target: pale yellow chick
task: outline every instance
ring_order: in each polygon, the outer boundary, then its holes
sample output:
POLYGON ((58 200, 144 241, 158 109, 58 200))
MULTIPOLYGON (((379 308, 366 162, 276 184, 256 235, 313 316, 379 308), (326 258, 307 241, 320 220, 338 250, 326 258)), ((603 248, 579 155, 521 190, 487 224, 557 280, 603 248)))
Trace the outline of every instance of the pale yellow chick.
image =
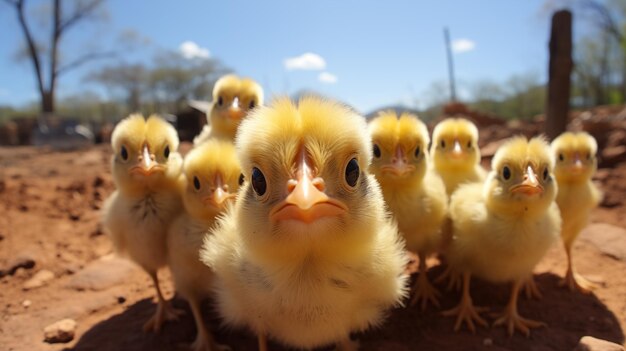
POLYGON ((196 146, 210 139, 215 138, 228 140, 232 142, 236 135, 238 127, 241 122, 247 115, 251 111, 258 106, 263 105, 264 96, 262 87, 252 79, 246 78, 240 78, 233 74, 229 74, 220 78, 215 84, 213 92, 213 99, 207 123, 199 135, 194 140, 194 145, 196 146))
POLYGON ((158 269, 166 265, 166 242, 167 228, 178 214, 182 211, 182 205, 178 191, 177 184, 182 169, 182 158, 177 151, 179 140, 175 129, 166 121, 156 116, 152 116, 146 120, 140 115, 131 115, 116 126, 112 135, 112 146, 114 154, 112 158, 112 173, 117 190, 107 199, 103 211, 103 223, 105 231, 111 236, 115 248, 118 253, 129 257, 146 271, 152 279, 156 289, 158 300, 157 312, 144 326, 144 330, 159 331, 164 320, 176 319, 179 312, 173 309, 164 299, 160 289, 157 274, 158 269))
POLYGON ((438 123, 433 131, 433 139, 430 150, 430 154, 435 171, 439 174, 445 184, 448 197, 452 194, 460 184, 470 182, 483 182, 486 176, 486 172, 480 164, 481 155, 478 145, 478 139, 479 135, 477 127, 469 120, 462 118, 448 118, 438 123))
POLYGON ((385 215, 383 198, 375 178, 367 172, 371 156, 371 144, 364 119, 341 104, 315 98, 302 98, 297 105, 286 99, 275 101, 271 107, 260 108, 242 123, 237 139, 237 148, 246 182, 240 190, 234 208, 226 213, 205 243, 201 257, 218 275, 216 300, 218 310, 228 325, 249 327, 259 337, 259 350, 267 350, 267 336, 293 348, 308 349, 336 343, 339 350, 354 350, 358 348, 350 339, 349 334, 382 324, 388 308, 399 304, 404 295, 407 276, 403 273, 407 260, 396 226, 385 215))
POLYGON ((571 291, 578 290, 588 294, 593 285, 575 272, 573 266, 571 250, 572 245, 582 229, 588 224, 590 211, 599 204, 602 194, 593 183, 591 179, 597 168, 596 154, 597 150, 597 144, 594 138, 586 132, 571 133, 567 132, 562 134, 552 142, 551 146, 556 162, 554 171, 558 187, 558 192, 556 200, 560 210, 563 222, 561 236, 568 260, 567 272, 561 284, 567 286, 571 291))
POLYGON ((557 187, 552 172, 553 163, 549 146, 542 138, 534 138, 528 141, 523 137, 515 137, 503 144, 492 159, 492 169, 484 184, 472 183, 461 185, 452 196, 450 203, 450 214, 453 224, 454 239, 451 244, 448 257, 450 265, 457 271, 463 273, 463 293, 459 306, 443 314, 458 315, 455 331, 464 320, 473 332, 475 322, 486 325, 473 304, 469 293, 471 276, 477 276, 493 283, 513 282, 510 300, 502 317, 495 321, 495 325, 505 324, 511 336, 516 328, 529 335, 530 329, 544 324, 520 317, 517 310, 517 298, 520 287, 555 240, 562 225, 558 208, 555 202, 557 187))
POLYGON ((235 151, 235 147, 231 142, 214 139, 206 142, 190 151, 185 158, 181 180, 181 192, 185 210, 174 222, 168 233, 168 261, 174 280, 177 291, 189 302, 197 329, 197 336, 192 346, 195 351, 225 349, 215 343, 203 320, 200 307, 202 300, 210 295, 214 273, 199 260, 199 252, 206 232, 213 226, 216 216, 224 210, 228 202, 234 198, 242 180, 240 167, 235 151))
POLYGON ((372 139, 374 157, 370 169, 380 183, 385 201, 398 224, 399 230, 405 240, 407 249, 419 254, 419 273, 414 287, 412 304, 422 300, 422 308, 426 307, 429 301, 438 306, 437 291, 428 280, 426 258, 440 248, 442 241, 442 228, 447 212, 447 198, 444 184, 439 176, 428 167, 429 157, 427 150, 429 139, 427 127, 416 116, 409 114, 397 115, 392 111, 381 113, 369 123, 369 131, 372 139))

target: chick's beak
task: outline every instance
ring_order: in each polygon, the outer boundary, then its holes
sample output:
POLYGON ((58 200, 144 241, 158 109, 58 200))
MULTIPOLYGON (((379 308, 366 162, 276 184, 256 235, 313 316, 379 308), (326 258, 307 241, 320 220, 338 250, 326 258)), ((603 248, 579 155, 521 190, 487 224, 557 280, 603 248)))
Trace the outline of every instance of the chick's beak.
POLYGON ((455 139, 454 142, 452 153, 453 156, 458 157, 462 156, 462 149, 460 144, 458 140, 455 139))
POLYGON ((234 120, 238 120, 242 118, 243 114, 243 112, 240 107, 239 104, 239 99, 235 98, 232 103, 228 110, 228 114, 230 118, 234 120))
POLYGON ((270 210, 270 217, 273 221, 290 220, 295 220, 307 223, 311 223, 323 217, 339 216, 347 211, 347 206, 341 201, 331 198, 324 192, 325 188, 323 179, 318 177, 314 178, 307 160, 305 152, 301 151, 299 157, 296 173, 296 179, 290 179, 287 183, 288 197, 270 210))
POLYGON ((582 160, 580 155, 577 151, 574 155, 574 161, 573 168, 575 172, 578 172, 582 170, 583 166, 582 160))
POLYGON ((392 163, 382 166, 381 168, 383 172, 389 172, 397 176, 402 176, 411 171, 413 167, 409 165, 406 158, 402 146, 398 145, 394 156, 392 159, 392 163))
POLYGON ((142 153, 136 165, 131 168, 130 171, 133 174, 140 174, 146 176, 153 174, 159 168, 155 161, 155 156, 150 153, 149 145, 144 144, 142 148, 142 153))
POLYGON ((523 182, 512 187, 511 191, 514 193, 519 193, 527 195, 532 195, 539 194, 543 192, 543 188, 538 181, 537 177, 532 167, 528 164, 523 182))
POLYGON ((204 202, 218 208, 222 208, 228 200, 233 198, 237 195, 229 193, 228 189, 226 185, 223 181, 221 173, 217 173, 215 177, 215 189, 210 197, 209 195, 203 199, 204 202))

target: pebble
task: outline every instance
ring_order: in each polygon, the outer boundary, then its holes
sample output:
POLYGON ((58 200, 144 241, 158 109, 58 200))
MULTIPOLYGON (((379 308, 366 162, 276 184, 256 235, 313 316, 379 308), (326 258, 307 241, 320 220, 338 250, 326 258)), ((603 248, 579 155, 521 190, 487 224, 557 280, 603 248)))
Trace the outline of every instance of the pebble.
POLYGON ((18 269, 22 268, 26 269, 30 269, 34 267, 36 263, 33 257, 29 254, 22 253, 13 258, 8 264, 6 268, 0 270, 0 277, 7 275, 14 275, 18 269))
POLYGON ((493 344, 493 339, 489 338, 485 338, 483 341, 483 345, 486 346, 492 346, 493 344))
POLYGON ((44 341, 48 343, 65 343, 71 341, 74 337, 76 329, 77 324, 75 320, 71 319, 63 319, 52 324, 44 328, 44 341))
POLYGON ((618 344, 589 336, 583 336, 580 340, 574 351, 624 351, 624 347, 618 344))
POLYGON ((26 308, 30 307, 32 303, 31 300, 27 300, 29 299, 25 300, 22 302, 22 306, 25 308, 26 308))
POLYGON ((23 290, 28 290, 41 287, 45 285, 55 277, 54 273, 48 270, 43 269, 38 272, 30 279, 25 282, 23 286, 23 290))

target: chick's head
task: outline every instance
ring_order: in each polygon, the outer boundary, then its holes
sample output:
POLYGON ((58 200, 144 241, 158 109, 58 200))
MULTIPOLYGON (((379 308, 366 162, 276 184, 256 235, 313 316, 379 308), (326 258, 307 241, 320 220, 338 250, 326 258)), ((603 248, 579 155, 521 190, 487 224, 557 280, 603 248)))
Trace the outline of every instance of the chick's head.
POLYGON ((472 169, 480 160, 480 151, 477 144, 479 135, 477 127, 469 120, 462 118, 449 118, 438 123, 433 131, 433 140, 430 151, 435 167, 439 171, 451 171, 472 169))
POLYGON ((372 227, 378 213, 382 214, 382 196, 375 180, 366 172, 371 156, 371 146, 364 119, 341 104, 310 97, 301 99, 297 105, 287 99, 276 100, 270 107, 260 107, 244 120, 237 135, 237 149, 246 182, 240 192, 237 202, 240 212, 239 224, 242 228, 243 238, 258 254, 274 257, 306 255, 312 251, 326 254, 354 252, 370 242, 372 227))
POLYGON ((182 158, 177 151, 179 143, 177 132, 171 124, 156 115, 150 116, 146 121, 140 113, 130 116, 119 123, 115 128, 112 135, 112 145, 114 153, 112 161, 113 176, 117 186, 120 190, 136 193, 166 187, 174 187, 181 172, 182 158))
POLYGON ((195 218, 203 220, 209 220, 213 218, 223 210, 228 202, 234 199, 240 184, 243 180, 239 163, 236 154, 234 145, 230 142, 216 139, 212 139, 190 151, 185 158, 183 169, 184 175, 182 185, 182 196, 186 211, 195 218))
POLYGON ((597 161, 596 157, 597 147, 597 143, 594 137, 585 132, 565 132, 555 139, 551 145, 552 151, 555 158, 555 167, 554 171, 557 181, 585 181, 591 178, 597 167, 597 161))
POLYGON ((230 131, 234 134, 241 120, 245 113, 240 102, 239 93, 241 86, 241 79, 235 75, 230 74, 222 77, 215 83, 213 91, 213 105, 211 111, 210 118, 211 126, 220 130, 230 131))
POLYGON ((404 113, 399 116, 393 111, 387 111, 379 114, 369 125, 369 130, 372 140, 372 146, 373 158, 370 170, 385 187, 387 183, 399 185, 406 183, 413 183, 422 179, 426 173, 428 158, 426 151, 429 141, 428 128, 415 115, 404 113))
POLYGON ((557 186, 553 178, 553 164, 549 144, 541 137, 536 137, 528 140, 524 137, 514 137, 509 140, 498 149, 492 161, 492 169, 486 181, 484 189, 488 207, 498 213, 514 215, 544 213, 556 197, 557 186))

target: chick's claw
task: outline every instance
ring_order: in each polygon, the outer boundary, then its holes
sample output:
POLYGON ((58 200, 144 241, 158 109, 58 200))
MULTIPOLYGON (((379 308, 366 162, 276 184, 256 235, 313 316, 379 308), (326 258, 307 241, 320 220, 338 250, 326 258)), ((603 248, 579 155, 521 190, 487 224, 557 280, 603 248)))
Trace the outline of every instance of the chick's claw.
POLYGON ((420 273, 415 283, 413 290, 413 296, 411 300, 411 306, 413 306, 421 300, 421 309, 425 310, 430 301, 434 306, 439 307, 439 303, 438 298, 440 294, 437 290, 428 280, 426 274, 420 273))
POLYGON ((454 331, 459 332, 462 322, 465 322, 472 333, 475 333, 475 329, 474 321, 477 324, 486 328, 488 326, 486 321, 478 314, 488 310, 484 307, 476 307, 472 305, 471 299, 467 300, 463 299, 459 305, 453 309, 442 312, 442 315, 447 316, 452 316, 457 315, 457 319, 455 324, 454 331))
POLYGON ((444 283, 447 279, 446 291, 459 291, 462 287, 462 274, 455 272, 449 265, 445 270, 435 281, 435 283, 444 283))
POLYGON ((528 319, 522 317, 518 314, 516 309, 507 309, 503 315, 494 322, 493 326, 506 325, 507 331, 510 337, 514 334, 515 329, 520 330, 526 337, 530 337, 530 328, 544 327, 548 325, 545 323, 528 319))
POLYGON ((527 299, 538 299, 536 300, 542 299, 543 296, 542 296, 541 292, 537 286, 533 277, 529 277, 524 283, 523 287, 524 293, 527 299))
POLYGON ((572 270, 568 270, 565 277, 559 282, 559 286, 568 288, 572 291, 578 291, 584 294, 591 294, 592 290, 596 288, 596 285, 578 274, 573 272, 572 270))
POLYGON ((174 308, 167 302, 158 302, 157 309, 154 315, 144 324, 143 328, 144 332, 152 332, 159 333, 164 322, 169 321, 176 321, 180 316, 184 315, 184 310, 174 308))

